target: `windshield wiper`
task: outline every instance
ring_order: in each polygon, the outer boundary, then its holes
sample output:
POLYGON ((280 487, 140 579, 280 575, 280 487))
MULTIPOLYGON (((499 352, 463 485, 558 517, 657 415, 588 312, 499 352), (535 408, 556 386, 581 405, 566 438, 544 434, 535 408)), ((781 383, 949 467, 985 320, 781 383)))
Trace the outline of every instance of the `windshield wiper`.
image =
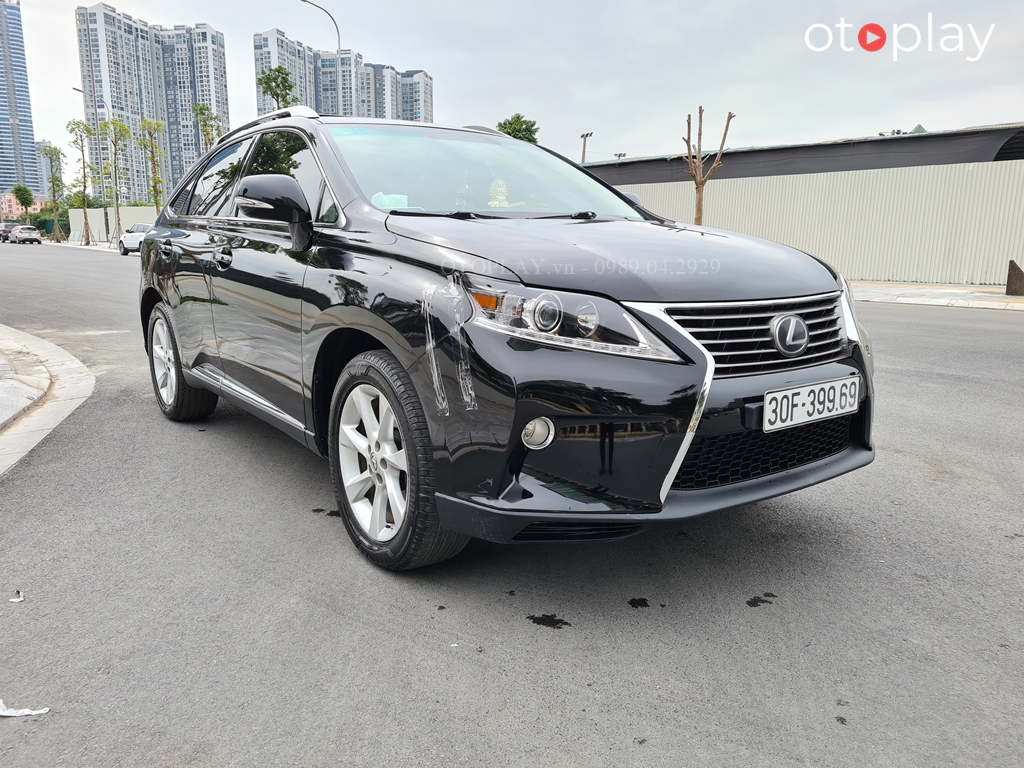
POLYGON ((580 211, 570 214, 561 214, 533 217, 530 218, 547 219, 566 218, 588 220, 597 218, 597 214, 593 211, 588 211, 580 211))
POLYGON ((492 219, 505 218, 500 216, 477 213, 470 211, 432 212, 395 209, 388 212, 392 215, 428 217, 443 217, 457 219, 492 219))

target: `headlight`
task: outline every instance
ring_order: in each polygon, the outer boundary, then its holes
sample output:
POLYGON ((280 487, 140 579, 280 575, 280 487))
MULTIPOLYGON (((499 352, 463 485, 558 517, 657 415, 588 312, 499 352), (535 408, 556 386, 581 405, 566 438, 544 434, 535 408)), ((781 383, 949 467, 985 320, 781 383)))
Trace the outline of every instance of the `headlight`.
POLYGON ((524 286, 490 280, 473 282, 469 277, 464 284, 477 306, 472 322, 476 325, 546 346, 569 348, 667 362, 681 362, 681 358, 625 310, 610 300, 562 292, 528 288, 524 286))
POLYGON ((848 340, 860 344, 866 355, 870 356, 871 352, 869 339, 866 332, 860 324, 856 317, 852 289, 844 277, 837 273, 837 283, 841 291, 840 304, 844 331, 848 340))

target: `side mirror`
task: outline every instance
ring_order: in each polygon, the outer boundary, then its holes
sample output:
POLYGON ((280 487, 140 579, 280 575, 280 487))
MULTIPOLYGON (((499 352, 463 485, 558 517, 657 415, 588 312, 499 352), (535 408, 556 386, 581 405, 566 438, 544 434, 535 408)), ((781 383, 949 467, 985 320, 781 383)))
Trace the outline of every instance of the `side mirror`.
POLYGON ((255 219, 293 224, 308 223, 312 220, 310 208, 298 183, 293 177, 281 174, 251 175, 242 180, 236 198, 239 207, 246 216, 255 219))
POLYGON ((314 234, 310 207, 296 179, 285 174, 266 174, 249 176, 243 179, 236 195, 236 201, 242 213, 251 218, 260 220, 287 223, 291 234, 293 250, 303 252, 309 250, 312 244, 314 234))
POLYGON ((621 192, 624 196, 637 206, 642 207, 643 205, 642 200, 639 195, 631 192, 621 192))

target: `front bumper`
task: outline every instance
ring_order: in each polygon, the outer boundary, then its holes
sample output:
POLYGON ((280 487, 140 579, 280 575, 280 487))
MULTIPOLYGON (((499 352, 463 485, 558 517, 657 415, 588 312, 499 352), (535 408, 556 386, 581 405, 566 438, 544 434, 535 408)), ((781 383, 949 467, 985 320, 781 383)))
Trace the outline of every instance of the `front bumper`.
POLYGON ((617 358, 607 355, 541 347, 466 323, 422 359, 437 365, 431 384, 425 370, 414 371, 429 411, 431 390, 451 393, 429 418, 435 447, 436 504, 443 527, 491 541, 613 539, 634 534, 655 523, 704 514, 788 493, 849 472, 872 461, 871 422, 873 393, 871 360, 854 341, 845 346, 848 356, 823 364, 740 377, 714 379, 714 361, 704 347, 667 317, 649 313, 643 319, 684 358, 680 364, 617 358), (767 439, 761 428, 759 410, 766 392, 810 385, 855 376, 862 378, 860 410, 854 416, 811 424, 830 424, 811 451, 813 432, 799 433, 803 426, 772 433, 786 439, 767 439), (541 415, 555 424, 557 438, 543 450, 527 450, 519 437, 526 422, 541 415), (710 471, 724 455, 732 463, 729 472, 710 471), (687 457, 701 460, 695 467, 684 462, 687 457))
POLYGON ((589 513, 584 509, 568 512, 542 512, 533 507, 532 501, 545 495, 545 485, 535 478, 524 477, 504 498, 487 503, 480 500, 465 500, 438 493, 435 497, 441 524, 447 529, 490 541, 505 543, 528 541, 608 541, 636 534, 655 525, 722 510, 782 495, 828 480, 869 464, 874 458, 873 448, 855 444, 837 455, 793 469, 749 481, 700 490, 670 491, 661 510, 638 513, 589 513), (523 491, 532 496, 528 500, 523 491))

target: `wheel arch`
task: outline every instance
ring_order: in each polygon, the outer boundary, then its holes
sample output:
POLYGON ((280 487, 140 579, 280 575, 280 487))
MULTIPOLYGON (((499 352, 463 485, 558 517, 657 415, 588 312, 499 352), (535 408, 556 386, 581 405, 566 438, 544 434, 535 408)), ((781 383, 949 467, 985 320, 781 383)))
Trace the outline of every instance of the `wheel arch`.
POLYGON ((150 286, 146 288, 142 295, 140 302, 140 310, 145 349, 149 352, 148 328, 153 309, 162 299, 162 297, 155 287, 150 286))
POLYGON ((312 369, 310 402, 312 423, 316 448, 325 457, 328 452, 328 436, 331 401, 336 384, 346 365, 362 352, 378 349, 396 353, 384 340, 361 328, 336 328, 327 334, 319 346, 312 369))

